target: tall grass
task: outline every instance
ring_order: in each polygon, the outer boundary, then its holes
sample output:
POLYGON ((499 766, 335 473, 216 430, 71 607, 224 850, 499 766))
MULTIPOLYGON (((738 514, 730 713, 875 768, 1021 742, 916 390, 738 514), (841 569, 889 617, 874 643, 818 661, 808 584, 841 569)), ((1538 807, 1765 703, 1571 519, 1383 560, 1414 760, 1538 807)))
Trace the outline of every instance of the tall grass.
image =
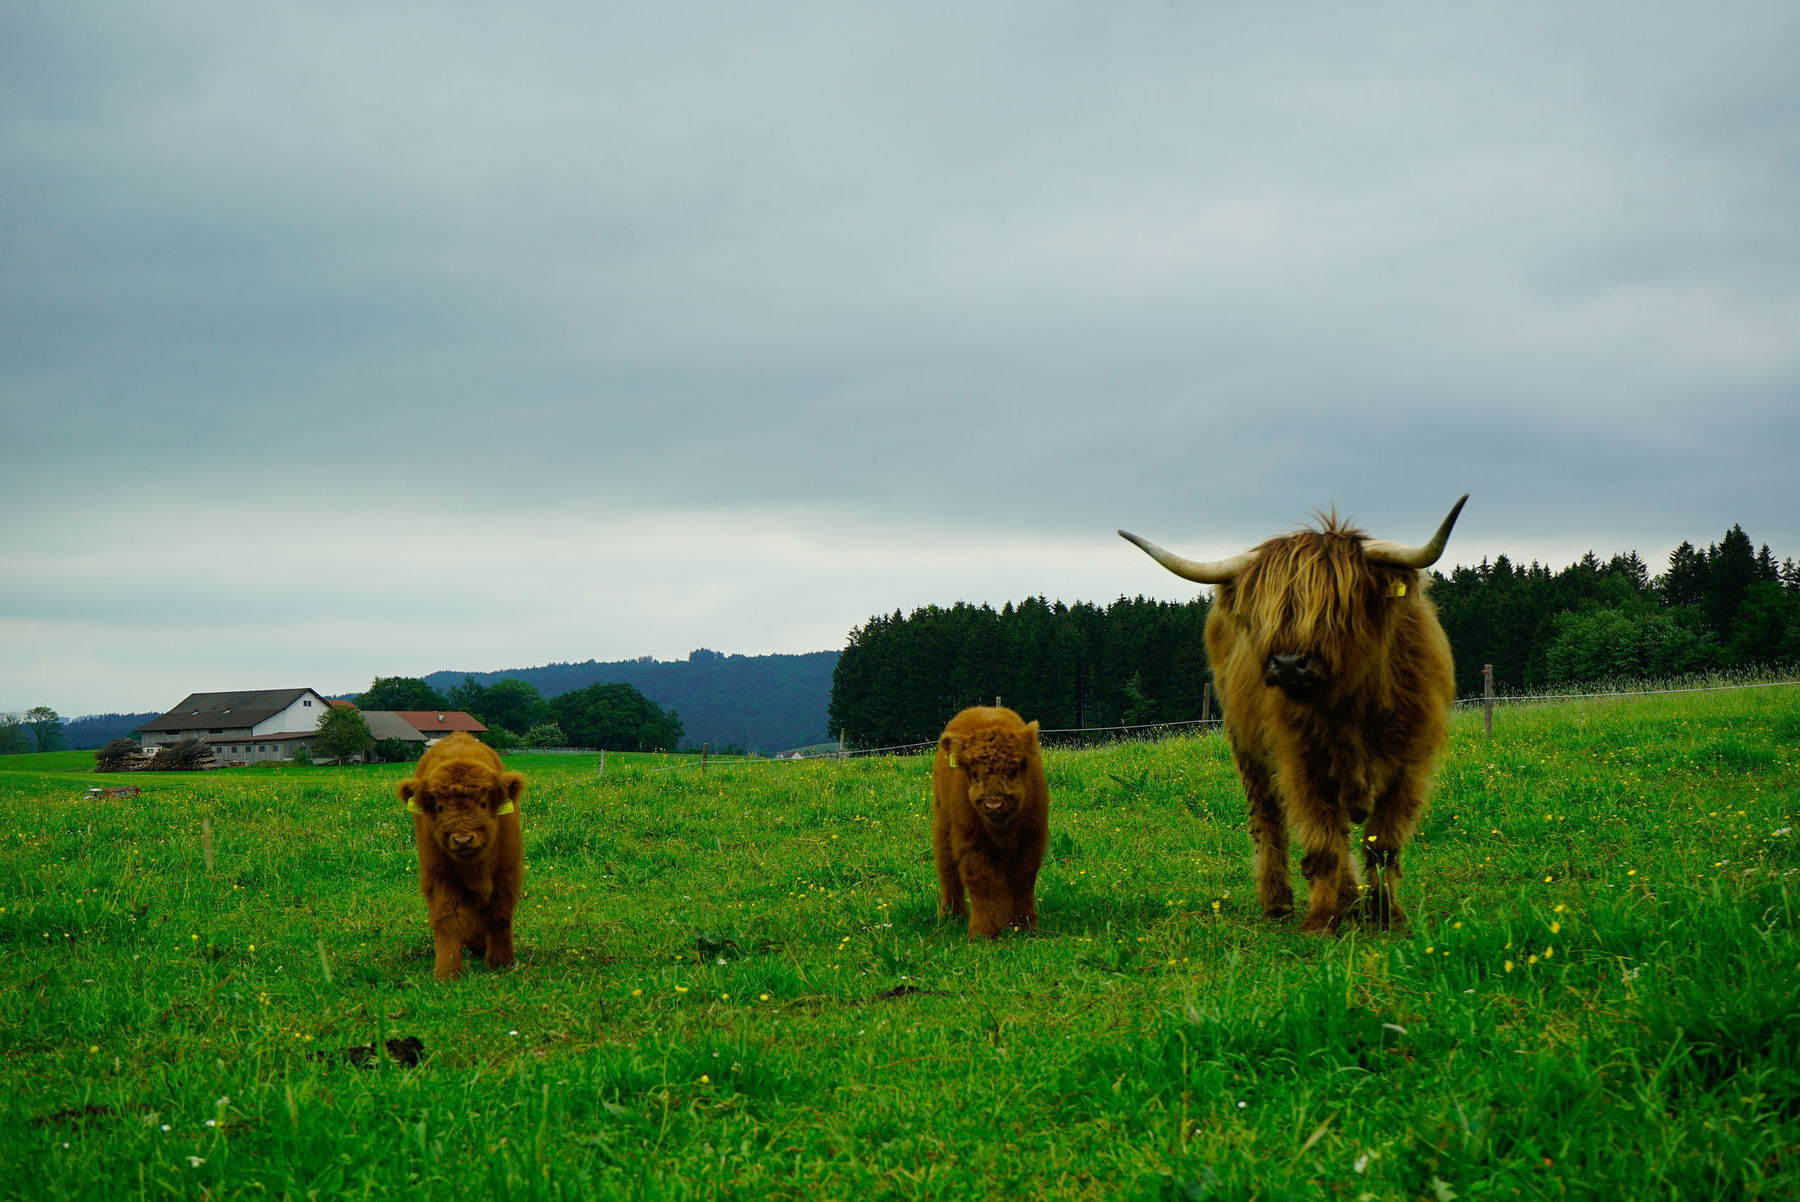
POLYGON ((1458 717, 1432 810, 1407 858, 1408 932, 1306 937, 1257 915, 1237 784, 1222 740, 1206 736, 1049 754, 1053 847, 1039 887, 1044 932, 980 945, 935 918, 924 759, 911 757, 657 773, 651 763, 521 755, 528 868, 517 968, 434 985, 405 814, 391 787, 404 768, 288 768, 131 778, 140 797, 88 802, 78 766, 29 757, 0 764, 0 1083, 8 1102, 0 1190, 17 1197, 456 1197, 1787 1198, 1800 1189, 1800 941, 1796 937, 1800 708, 1784 690, 1575 701, 1509 711, 1489 740, 1476 713, 1458 717), (345 1052, 408 1035, 424 1043, 418 1065, 345 1052))

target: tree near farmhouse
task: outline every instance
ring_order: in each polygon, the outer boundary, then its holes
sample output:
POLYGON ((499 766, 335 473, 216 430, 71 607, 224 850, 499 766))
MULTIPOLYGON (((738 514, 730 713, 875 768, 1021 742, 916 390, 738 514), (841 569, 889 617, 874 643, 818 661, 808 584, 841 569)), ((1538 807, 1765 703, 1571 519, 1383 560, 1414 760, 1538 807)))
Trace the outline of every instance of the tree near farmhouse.
POLYGON ((320 755, 336 758, 341 764, 358 758, 375 744, 367 723, 360 712, 347 706, 333 706, 320 720, 314 745, 320 755))
POLYGON ((521 734, 546 721, 549 713, 547 705, 538 688, 528 682, 515 678, 505 678, 482 690, 479 712, 474 711, 483 723, 490 726, 501 726, 512 732, 521 734))
POLYGON ((396 676, 378 677, 373 679, 369 690, 352 699, 359 709, 377 711, 413 711, 440 710, 450 708, 445 697, 423 679, 396 676))

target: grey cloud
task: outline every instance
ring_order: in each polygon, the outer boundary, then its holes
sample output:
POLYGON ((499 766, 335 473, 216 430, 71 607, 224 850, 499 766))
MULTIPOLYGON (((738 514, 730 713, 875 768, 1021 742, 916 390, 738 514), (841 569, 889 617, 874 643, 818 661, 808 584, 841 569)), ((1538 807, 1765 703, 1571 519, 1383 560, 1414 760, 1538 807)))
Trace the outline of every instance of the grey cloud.
MULTIPOLYGON (((1121 524, 1225 542, 1258 538, 1334 501, 1380 531, 1408 531, 1468 489, 1472 530, 1551 545, 1579 523, 1603 551, 1715 537, 1731 522, 1800 554, 1790 486, 1799 368, 1798 16, 1786 5, 1555 6, 1309 5, 1274 13, 1193 5, 1116 9, 1046 5, 682 9, 544 4, 499 15, 412 4, 271 9, 196 3, 153 8, 15 4, 0 17, 0 500, 35 529, 97 530, 100 516, 279 495, 295 514, 387 513, 425 498, 451 522, 767 507, 877 529, 896 520, 954 532, 975 511, 989 535, 1083 539, 1121 524)), ((71 568, 52 567, 0 605, 78 606, 71 568)), ((382 586, 322 567, 351 604, 385 613, 382 586)), ((858 609, 887 610, 901 584, 873 584, 858 609)))

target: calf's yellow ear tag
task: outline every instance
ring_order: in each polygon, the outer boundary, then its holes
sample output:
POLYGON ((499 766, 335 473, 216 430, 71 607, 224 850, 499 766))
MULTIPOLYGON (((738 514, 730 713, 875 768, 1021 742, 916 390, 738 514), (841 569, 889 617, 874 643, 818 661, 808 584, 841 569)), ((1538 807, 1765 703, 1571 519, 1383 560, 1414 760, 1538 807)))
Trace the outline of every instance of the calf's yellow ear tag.
POLYGON ((418 804, 415 798, 408 798, 407 803, 407 808, 409 812, 417 814, 424 814, 425 812, 418 804))
POLYGON ((1386 591, 1386 596, 1392 598, 1405 596, 1407 591, 1406 585, 1404 581, 1397 579, 1390 582, 1386 591))
POLYGON ((500 816, 515 812, 516 808, 515 804, 509 800, 501 805, 496 811, 496 816, 500 816))

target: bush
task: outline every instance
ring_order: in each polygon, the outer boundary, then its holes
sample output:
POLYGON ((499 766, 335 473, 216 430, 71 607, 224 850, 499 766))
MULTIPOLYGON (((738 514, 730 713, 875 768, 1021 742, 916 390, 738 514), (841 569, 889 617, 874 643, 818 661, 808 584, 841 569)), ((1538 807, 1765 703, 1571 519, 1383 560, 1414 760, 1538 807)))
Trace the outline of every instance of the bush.
POLYGON ((398 738, 384 738, 376 742, 372 750, 379 762, 390 763, 410 762, 417 759, 423 749, 421 744, 398 738))
POLYGON ((532 726, 526 733, 523 741, 526 746, 536 748, 565 746, 567 741, 562 728, 556 722, 547 722, 532 726))
POLYGON ((134 770, 140 766, 138 762, 141 748, 136 741, 127 737, 121 737, 108 743, 95 753, 96 765, 95 770, 99 772, 120 772, 134 770))
POLYGON ((522 740, 516 735, 502 727, 491 726, 478 737, 497 751, 513 750, 522 746, 522 740))
POLYGON ((184 739, 174 744, 161 748, 143 768, 149 771, 186 771, 198 769, 202 762, 211 759, 212 753, 202 739, 196 737, 184 739))
POLYGON ((293 758, 294 763, 302 765, 309 765, 313 762, 311 753, 307 746, 303 743, 296 746, 295 752, 293 758))

